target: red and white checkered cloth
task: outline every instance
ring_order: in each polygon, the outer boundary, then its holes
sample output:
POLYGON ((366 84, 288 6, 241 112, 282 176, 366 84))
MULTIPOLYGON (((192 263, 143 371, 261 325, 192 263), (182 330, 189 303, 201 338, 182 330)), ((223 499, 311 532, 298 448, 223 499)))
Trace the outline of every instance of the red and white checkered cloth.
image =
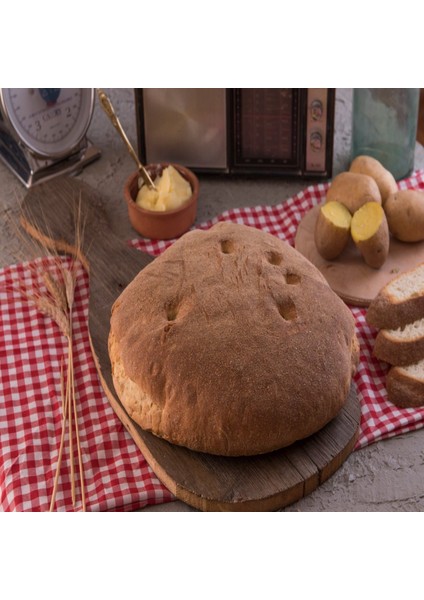
MULTIPOLYGON (((67 342, 55 323, 36 309, 33 303, 23 297, 18 289, 46 291, 41 273, 46 270, 58 276, 57 259, 49 258, 9 267, 0 271, 0 509, 7 511, 45 511, 49 508, 57 462, 62 428, 61 385, 62 360, 66 364, 67 342)), ((87 273, 80 266, 73 318, 75 384, 78 396, 79 433, 83 462, 87 509, 91 511, 118 510, 130 510, 153 504, 173 500, 172 495, 157 479, 125 428, 115 414, 102 389, 90 350, 87 320, 89 290, 87 273)), ((55 510, 72 510, 68 443, 65 444, 55 510)), ((77 510, 81 509, 78 477, 76 481, 77 510)))
MULTIPOLYGON (((51 319, 40 313, 33 304, 23 297, 18 288, 45 290, 42 273, 46 269, 57 272, 56 259, 47 258, 0 269, 0 509, 6 511, 48 511, 52 491, 62 426, 60 376, 62 362, 67 354, 67 342, 51 319)), ((87 510, 132 510, 146 505, 171 501, 173 497, 152 472, 134 442, 113 411, 101 387, 90 351, 87 320, 89 287, 87 274, 80 267, 75 301, 74 324, 75 379, 78 396, 79 431, 83 459, 87 510)), ((361 404, 360 434, 356 448, 363 447, 375 441, 421 428, 424 424, 424 409, 397 409, 387 401, 385 382, 387 366, 371 357, 376 331, 365 324, 365 309, 351 307, 361 348, 360 364, 355 379, 361 404)), ((311 208, 324 200, 328 184, 318 184, 277 205, 231 210, 200 226, 203 230, 222 220, 246 224, 264 230, 292 244, 300 221, 311 208)), ((56 510, 72 510, 69 459, 66 443, 56 501, 56 510)), ((130 244, 157 257, 171 242, 137 239, 130 244)), ((399 184, 401 188, 424 189, 424 172, 419 171, 399 184)), ((81 506, 77 478, 77 511, 81 506)))

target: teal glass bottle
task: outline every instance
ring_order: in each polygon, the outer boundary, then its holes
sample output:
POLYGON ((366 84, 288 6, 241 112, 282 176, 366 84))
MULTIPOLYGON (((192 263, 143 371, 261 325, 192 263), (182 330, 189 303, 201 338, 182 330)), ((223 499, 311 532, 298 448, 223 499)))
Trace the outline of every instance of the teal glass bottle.
POLYGON ((357 88, 353 90, 352 125, 352 159, 359 155, 367 155, 376 158, 392 173, 396 180, 406 177, 413 171, 418 117, 419 96, 420 88, 357 88))

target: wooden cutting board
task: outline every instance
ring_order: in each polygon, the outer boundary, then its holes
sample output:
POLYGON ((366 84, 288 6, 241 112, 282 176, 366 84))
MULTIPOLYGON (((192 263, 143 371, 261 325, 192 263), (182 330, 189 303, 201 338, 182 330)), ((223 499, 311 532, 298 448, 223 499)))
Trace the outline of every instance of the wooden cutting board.
POLYGON ((143 430, 127 415, 114 390, 107 347, 111 306, 120 293, 139 271, 151 261, 151 257, 130 247, 113 234, 101 197, 96 191, 76 179, 59 178, 40 185, 29 191, 22 204, 22 224, 33 237, 41 237, 58 250, 75 254, 75 237, 74 228, 76 207, 81 206, 81 217, 85 224, 83 245, 81 259, 89 270, 90 280, 89 328, 93 352, 101 381, 111 405, 158 477, 177 498, 200 510, 274 510, 295 502, 311 492, 336 471, 352 451, 358 434, 360 409, 355 389, 351 388, 346 404, 337 417, 318 433, 285 449, 260 456, 235 458, 219 457, 195 452, 171 444, 143 430))
POLYGON ((314 239, 315 224, 317 219, 320 206, 316 206, 307 213, 299 225, 295 240, 295 248, 316 266, 322 273, 327 280, 331 288, 347 303, 354 306, 367 307, 376 296, 382 287, 394 278, 399 273, 411 269, 424 260, 424 242, 408 243, 401 242, 391 237, 389 255, 383 266, 379 269, 374 269, 366 265, 359 253, 352 240, 340 256, 332 261, 327 261, 318 253, 314 239))

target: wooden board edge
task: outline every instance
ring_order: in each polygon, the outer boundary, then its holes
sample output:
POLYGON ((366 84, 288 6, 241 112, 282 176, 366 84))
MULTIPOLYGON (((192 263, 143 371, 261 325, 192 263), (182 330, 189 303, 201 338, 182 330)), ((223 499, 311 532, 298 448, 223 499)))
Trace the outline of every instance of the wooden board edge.
POLYGON ((332 290, 338 295, 340 299, 348 305, 359 308, 368 308, 371 302, 371 300, 367 300, 356 298, 352 296, 347 295, 342 292, 338 291, 335 289, 332 290))
POLYGON ((352 453, 359 437, 359 422, 357 428, 351 440, 339 454, 335 456, 333 460, 325 467, 320 471, 320 477, 319 486, 326 481, 334 474, 335 474, 342 465, 352 453))
POLYGON ((203 512, 266 512, 275 511, 283 508, 303 498, 305 494, 305 482, 301 481, 291 488, 264 498, 258 499, 252 499, 244 501, 226 502, 198 496, 188 490, 177 485, 176 494, 178 499, 203 512))
POLYGON ((158 464, 153 469, 161 481, 170 489, 177 499, 182 501, 196 509, 205 512, 219 512, 223 511, 232 512, 260 512, 275 511, 283 509, 306 497, 331 477, 336 472, 352 453, 359 435, 359 420, 350 440, 342 450, 322 469, 317 469, 316 473, 296 484, 290 488, 264 498, 241 501, 227 502, 199 496, 169 479, 158 464))

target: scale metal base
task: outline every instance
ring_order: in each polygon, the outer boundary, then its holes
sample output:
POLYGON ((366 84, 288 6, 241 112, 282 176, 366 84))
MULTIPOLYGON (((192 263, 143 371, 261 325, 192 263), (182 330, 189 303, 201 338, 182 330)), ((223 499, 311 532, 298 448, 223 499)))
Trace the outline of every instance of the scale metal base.
POLYGON ((21 146, 3 127, 0 131, 0 158, 3 162, 28 189, 40 183, 61 175, 67 174, 69 175, 78 173, 87 165, 100 157, 101 151, 94 146, 85 138, 71 154, 60 160, 54 160, 37 157, 21 146))

